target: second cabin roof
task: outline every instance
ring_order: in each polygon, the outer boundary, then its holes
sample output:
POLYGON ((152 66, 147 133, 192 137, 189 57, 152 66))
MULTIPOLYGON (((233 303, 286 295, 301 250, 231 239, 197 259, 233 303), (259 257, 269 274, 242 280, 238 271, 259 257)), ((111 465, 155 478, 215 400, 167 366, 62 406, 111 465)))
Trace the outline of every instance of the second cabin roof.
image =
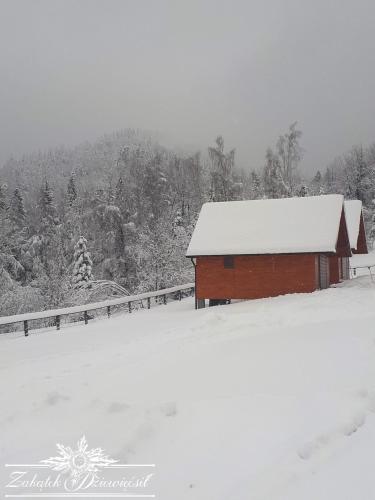
POLYGON ((359 200, 349 200, 344 202, 346 220, 348 232, 350 243, 351 249, 357 250, 357 245, 359 233, 362 214, 362 202, 359 200))
POLYGON ((335 252, 344 200, 342 195, 322 195, 322 196, 259 200, 207 203, 203 205, 186 254, 189 257, 205 255, 220 255, 302 253, 335 252))

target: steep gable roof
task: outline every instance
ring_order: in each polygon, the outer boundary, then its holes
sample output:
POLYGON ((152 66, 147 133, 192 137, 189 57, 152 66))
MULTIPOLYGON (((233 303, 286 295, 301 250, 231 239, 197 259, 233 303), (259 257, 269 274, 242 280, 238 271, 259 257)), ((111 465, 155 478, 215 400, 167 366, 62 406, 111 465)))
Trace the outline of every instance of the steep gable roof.
POLYGON ((345 213, 348 231, 351 249, 356 249, 357 247, 358 236, 359 234, 360 221, 362 213, 362 202, 359 200, 349 200, 344 202, 345 213))
POLYGON ((352 249, 357 253, 367 253, 367 246, 362 211, 362 202, 359 200, 348 200, 344 202, 345 214, 347 225, 351 249, 352 249))
MULTIPOLYGON (((219 255, 301 253, 320 252, 335 253, 343 210, 343 195, 323 195, 322 196, 293 198, 208 203, 203 205, 187 251, 187 257, 206 255, 219 255)), ((348 250, 350 256, 349 242, 346 241, 348 250)))

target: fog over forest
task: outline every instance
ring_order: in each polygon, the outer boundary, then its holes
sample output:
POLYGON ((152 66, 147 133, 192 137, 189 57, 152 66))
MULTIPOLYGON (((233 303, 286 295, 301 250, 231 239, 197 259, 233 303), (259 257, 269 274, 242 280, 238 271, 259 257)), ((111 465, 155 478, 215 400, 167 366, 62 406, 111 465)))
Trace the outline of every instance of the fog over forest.
POLYGON ((337 156, 355 144, 367 145, 373 142, 374 118, 373 89, 375 85, 373 26, 375 3, 370 0, 317 0, 313 2, 290 0, 265 2, 258 0, 245 1, 197 0, 186 1, 164 0, 153 1, 107 0, 104 5, 101 0, 0 0, 0 56, 2 77, 0 84, 0 164, 12 157, 61 145, 72 147, 87 140, 92 141, 106 133, 127 128, 151 130, 161 134, 163 142, 172 147, 182 147, 192 152, 205 149, 219 133, 224 136, 229 149, 235 148, 237 165, 248 170, 260 168, 264 162, 264 152, 291 123, 297 120, 304 133, 303 145, 305 152, 300 168, 311 173, 324 168, 337 156))

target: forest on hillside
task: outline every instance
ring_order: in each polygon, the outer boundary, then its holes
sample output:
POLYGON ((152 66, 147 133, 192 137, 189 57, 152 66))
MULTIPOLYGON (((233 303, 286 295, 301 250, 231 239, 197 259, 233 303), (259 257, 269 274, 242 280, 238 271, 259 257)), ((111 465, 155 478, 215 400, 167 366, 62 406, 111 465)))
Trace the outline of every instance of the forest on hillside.
POLYGON ((156 290, 193 280, 193 267, 185 252, 202 203, 212 201, 272 198, 340 193, 349 199, 359 199, 363 202, 368 238, 374 241, 375 144, 368 147, 356 146, 308 179, 302 178, 298 168, 304 152, 300 144, 302 133, 294 123, 265 153, 265 162, 261 168, 240 169, 236 167, 234 150, 227 151, 222 137, 218 137, 206 151, 191 154, 178 152, 162 146, 150 135, 140 131, 126 130, 105 136, 92 144, 86 143, 72 149, 62 148, 9 160, 0 170, 0 315, 8 315, 74 304, 88 300, 90 288, 95 280, 115 281, 130 293, 156 290))

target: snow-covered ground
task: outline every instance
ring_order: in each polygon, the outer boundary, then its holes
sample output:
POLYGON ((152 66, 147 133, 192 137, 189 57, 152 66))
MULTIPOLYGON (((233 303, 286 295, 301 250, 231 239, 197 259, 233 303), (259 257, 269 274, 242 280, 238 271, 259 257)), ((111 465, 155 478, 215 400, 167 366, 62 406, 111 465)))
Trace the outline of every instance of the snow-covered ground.
MULTIPOLYGON (((34 463, 55 454, 55 442, 73 446, 84 433, 90 445, 103 447, 108 454, 124 463, 156 463, 154 488, 157 498, 165 500, 273 500, 372 500, 375 495, 375 286, 367 275, 334 288, 319 292, 252 301, 195 311, 192 298, 141 312, 96 321, 86 326, 80 325, 33 334, 26 338, 19 334, 0 336, 0 457, 2 463, 34 463)), ((2 482, 10 472, 1 467, 2 482)))

